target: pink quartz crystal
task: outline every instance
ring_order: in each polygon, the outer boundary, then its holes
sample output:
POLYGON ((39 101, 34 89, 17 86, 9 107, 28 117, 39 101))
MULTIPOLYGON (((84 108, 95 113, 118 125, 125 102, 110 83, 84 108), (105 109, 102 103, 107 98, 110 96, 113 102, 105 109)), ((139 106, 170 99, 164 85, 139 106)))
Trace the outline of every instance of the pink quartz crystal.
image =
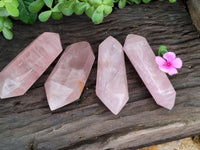
POLYGON ((168 109, 172 109, 174 105, 175 101, 176 93, 166 74, 160 70, 155 60, 155 55, 152 50, 146 39, 144 37, 132 34, 131 34, 127 36, 124 47, 125 52, 133 65, 141 78, 146 86, 158 105, 162 106, 168 109))
POLYGON ((124 55, 122 47, 120 43, 114 38, 110 36, 100 44, 99 48, 98 59, 97 82, 96 80, 96 93, 100 100, 109 108, 111 112, 117 115, 127 102, 129 98, 128 91, 127 79, 125 66, 124 55))
POLYGON ((71 45, 67 47, 47 80, 45 84, 45 88, 49 105, 51 110, 54 110, 73 102, 74 101, 80 98, 82 92, 94 62, 95 58, 91 47, 89 43, 82 41, 84 42, 79 42, 71 45))
POLYGON ((25 93, 35 82, 43 73, 55 59, 62 51, 62 48, 60 39, 59 34, 55 33, 45 32, 36 39, 28 46, 15 58, 1 71, 0 76, 0 95, 1 99, 6 98, 18 96, 26 94, 25 93))

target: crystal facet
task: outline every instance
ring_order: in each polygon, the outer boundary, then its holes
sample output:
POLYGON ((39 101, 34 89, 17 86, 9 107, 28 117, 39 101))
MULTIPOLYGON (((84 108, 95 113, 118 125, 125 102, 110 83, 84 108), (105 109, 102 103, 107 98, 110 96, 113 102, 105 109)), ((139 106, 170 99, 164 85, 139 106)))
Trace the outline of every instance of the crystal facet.
POLYGON ((110 36, 100 44, 99 48, 98 57, 98 65, 97 76, 96 89, 96 93, 99 98, 115 115, 118 114, 127 102, 129 98, 128 91, 127 79, 125 66, 124 55, 122 47, 120 43, 114 38, 110 36))
POLYGON ((87 80, 95 59, 92 49, 89 43, 84 41, 82 42, 75 43, 67 47, 50 75, 47 80, 45 84, 45 88, 49 105, 51 110, 54 110, 73 102, 74 101, 80 98, 82 92, 85 84, 87 80))
POLYGON ((155 55, 152 50, 146 39, 144 37, 137 35, 131 34, 127 36, 124 47, 125 52, 133 65, 141 78, 146 86, 158 105, 162 106, 168 109, 172 109, 174 105, 175 101, 176 93, 166 74, 160 70, 155 60, 155 55))
POLYGON ((1 71, 0 76, 0 95, 1 99, 6 98, 18 96, 26 94, 25 93, 34 83, 43 73, 55 59, 62 51, 62 48, 60 39, 59 34, 55 33, 45 32, 36 39, 28 46, 14 59, 1 71))

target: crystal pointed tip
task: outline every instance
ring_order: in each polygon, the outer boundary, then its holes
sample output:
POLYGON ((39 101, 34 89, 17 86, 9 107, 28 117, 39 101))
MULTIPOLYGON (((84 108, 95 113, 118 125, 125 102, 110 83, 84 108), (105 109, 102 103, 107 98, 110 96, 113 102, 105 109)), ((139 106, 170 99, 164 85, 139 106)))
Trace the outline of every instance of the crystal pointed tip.
POLYGON ((66 47, 67 50, 67 48, 71 47, 75 47, 78 46, 76 47, 88 48, 89 52, 90 51, 93 58, 94 60, 95 58, 95 57, 91 46, 89 42, 85 41, 81 41, 79 42, 71 44, 69 47, 66 47))
POLYGON ((45 32, 43 33, 39 36, 43 35, 41 36, 52 36, 53 35, 54 36, 55 35, 60 37, 59 33, 51 32, 45 32))
POLYGON ((137 41, 146 40, 146 38, 142 36, 134 34, 129 34, 128 36, 127 34, 126 41, 125 43, 130 40, 133 39, 135 40, 133 41, 137 41))
POLYGON ((112 36, 110 36, 105 39, 107 40, 113 40, 118 41, 112 36))
POLYGON ((122 99, 123 103, 124 104, 120 104, 122 105, 117 109, 110 109, 111 111, 114 115, 118 115, 119 113, 123 108, 126 104, 129 99, 129 98, 128 94, 127 96, 123 101, 122 99))
POLYGON ((166 100, 164 101, 158 101, 157 99, 156 103, 161 106, 165 108, 170 110, 174 107, 175 103, 176 96, 176 92, 174 90, 174 93, 168 96, 166 96, 166 100))
POLYGON ((54 100, 50 100, 47 96, 47 100, 50 110, 52 111, 56 110, 56 107, 51 103, 49 102, 54 100))
MULTIPOLYGON (((79 41, 81 42, 74 43, 68 46, 71 47, 78 45, 84 47, 90 46, 90 43, 86 41, 79 41)), ((67 46, 66 49, 68 48, 67 46)))
POLYGON ((170 110, 174 107, 174 103, 171 103, 167 105, 161 104, 163 103, 156 102, 157 104, 169 110, 170 110))
POLYGON ((112 36, 110 36, 106 38, 99 46, 100 47, 102 47, 102 45, 108 45, 110 43, 116 44, 118 47, 122 48, 121 42, 120 44, 119 41, 112 36))
POLYGON ((112 109, 109 110, 115 115, 118 115, 121 110, 121 109, 117 111, 112 111, 112 109))
POLYGON ((49 107, 51 111, 57 110, 55 109, 57 108, 53 105, 51 104, 53 103, 49 103, 49 101, 53 101, 47 98, 48 100, 49 107))
POLYGON ((119 94, 117 98, 116 95, 111 95, 111 98, 115 97, 116 102, 113 101, 113 103, 110 103, 108 98, 103 97, 106 95, 103 96, 101 92, 99 92, 100 90, 98 86, 96 89, 96 94, 98 98, 102 101, 104 105, 106 105, 109 110, 115 115, 118 115, 123 108, 126 104, 129 99, 129 97, 128 92, 124 94, 124 97, 120 97, 119 94))

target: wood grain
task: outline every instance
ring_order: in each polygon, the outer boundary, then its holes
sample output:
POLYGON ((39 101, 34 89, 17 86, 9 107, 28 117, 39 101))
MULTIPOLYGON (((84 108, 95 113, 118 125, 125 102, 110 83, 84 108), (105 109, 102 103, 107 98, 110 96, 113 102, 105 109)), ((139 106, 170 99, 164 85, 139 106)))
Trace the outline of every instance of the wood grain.
POLYGON ((25 95, 20 97, 2 100, 0 102, 0 147, 4 150, 22 150, 26 149, 35 150, 50 150, 59 149, 63 150, 74 149, 82 150, 109 149, 133 149, 144 146, 157 143, 164 142, 200 133, 200 41, 198 33, 193 25, 188 12, 183 2, 179 0, 177 3, 171 4, 167 1, 164 2, 154 1, 148 4, 128 6, 124 9, 115 8, 112 14, 106 18, 102 24, 98 25, 94 25, 85 15, 66 17, 59 21, 50 20, 46 23, 42 23, 38 22, 33 25, 26 25, 16 20, 14 30, 14 40, 7 41, 0 37, 0 70, 4 67, 21 51, 33 40, 40 34, 46 31, 58 32, 61 36, 63 48, 72 43, 85 40, 91 43, 96 57, 97 58, 97 50, 98 46, 107 36, 111 35, 116 38, 123 44, 127 34, 132 33, 138 34, 146 37, 156 54, 159 46, 162 44, 167 46, 170 51, 174 51, 178 57, 182 58, 184 64, 178 75, 169 77, 177 92, 176 104, 173 110, 169 111, 155 104, 153 99, 137 74, 135 70, 126 57, 126 65, 128 82, 130 99, 119 115, 115 116, 102 104, 95 94, 96 71, 97 60, 96 60, 82 95, 79 100, 56 111, 51 112, 48 106, 43 85, 56 62, 56 60, 35 84, 31 88, 25 95))

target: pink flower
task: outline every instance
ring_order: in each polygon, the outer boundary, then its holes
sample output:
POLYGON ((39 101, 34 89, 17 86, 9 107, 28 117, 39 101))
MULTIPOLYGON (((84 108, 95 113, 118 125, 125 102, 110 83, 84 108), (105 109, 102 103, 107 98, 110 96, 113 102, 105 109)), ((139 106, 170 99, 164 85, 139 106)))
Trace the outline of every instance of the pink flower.
POLYGON ((164 72, 168 73, 169 75, 173 75, 178 73, 177 68, 181 68, 182 66, 182 60, 180 58, 176 58, 176 54, 173 52, 168 52, 164 54, 163 57, 159 56, 157 56, 155 60, 157 61, 155 62, 159 65, 159 69, 164 72))

